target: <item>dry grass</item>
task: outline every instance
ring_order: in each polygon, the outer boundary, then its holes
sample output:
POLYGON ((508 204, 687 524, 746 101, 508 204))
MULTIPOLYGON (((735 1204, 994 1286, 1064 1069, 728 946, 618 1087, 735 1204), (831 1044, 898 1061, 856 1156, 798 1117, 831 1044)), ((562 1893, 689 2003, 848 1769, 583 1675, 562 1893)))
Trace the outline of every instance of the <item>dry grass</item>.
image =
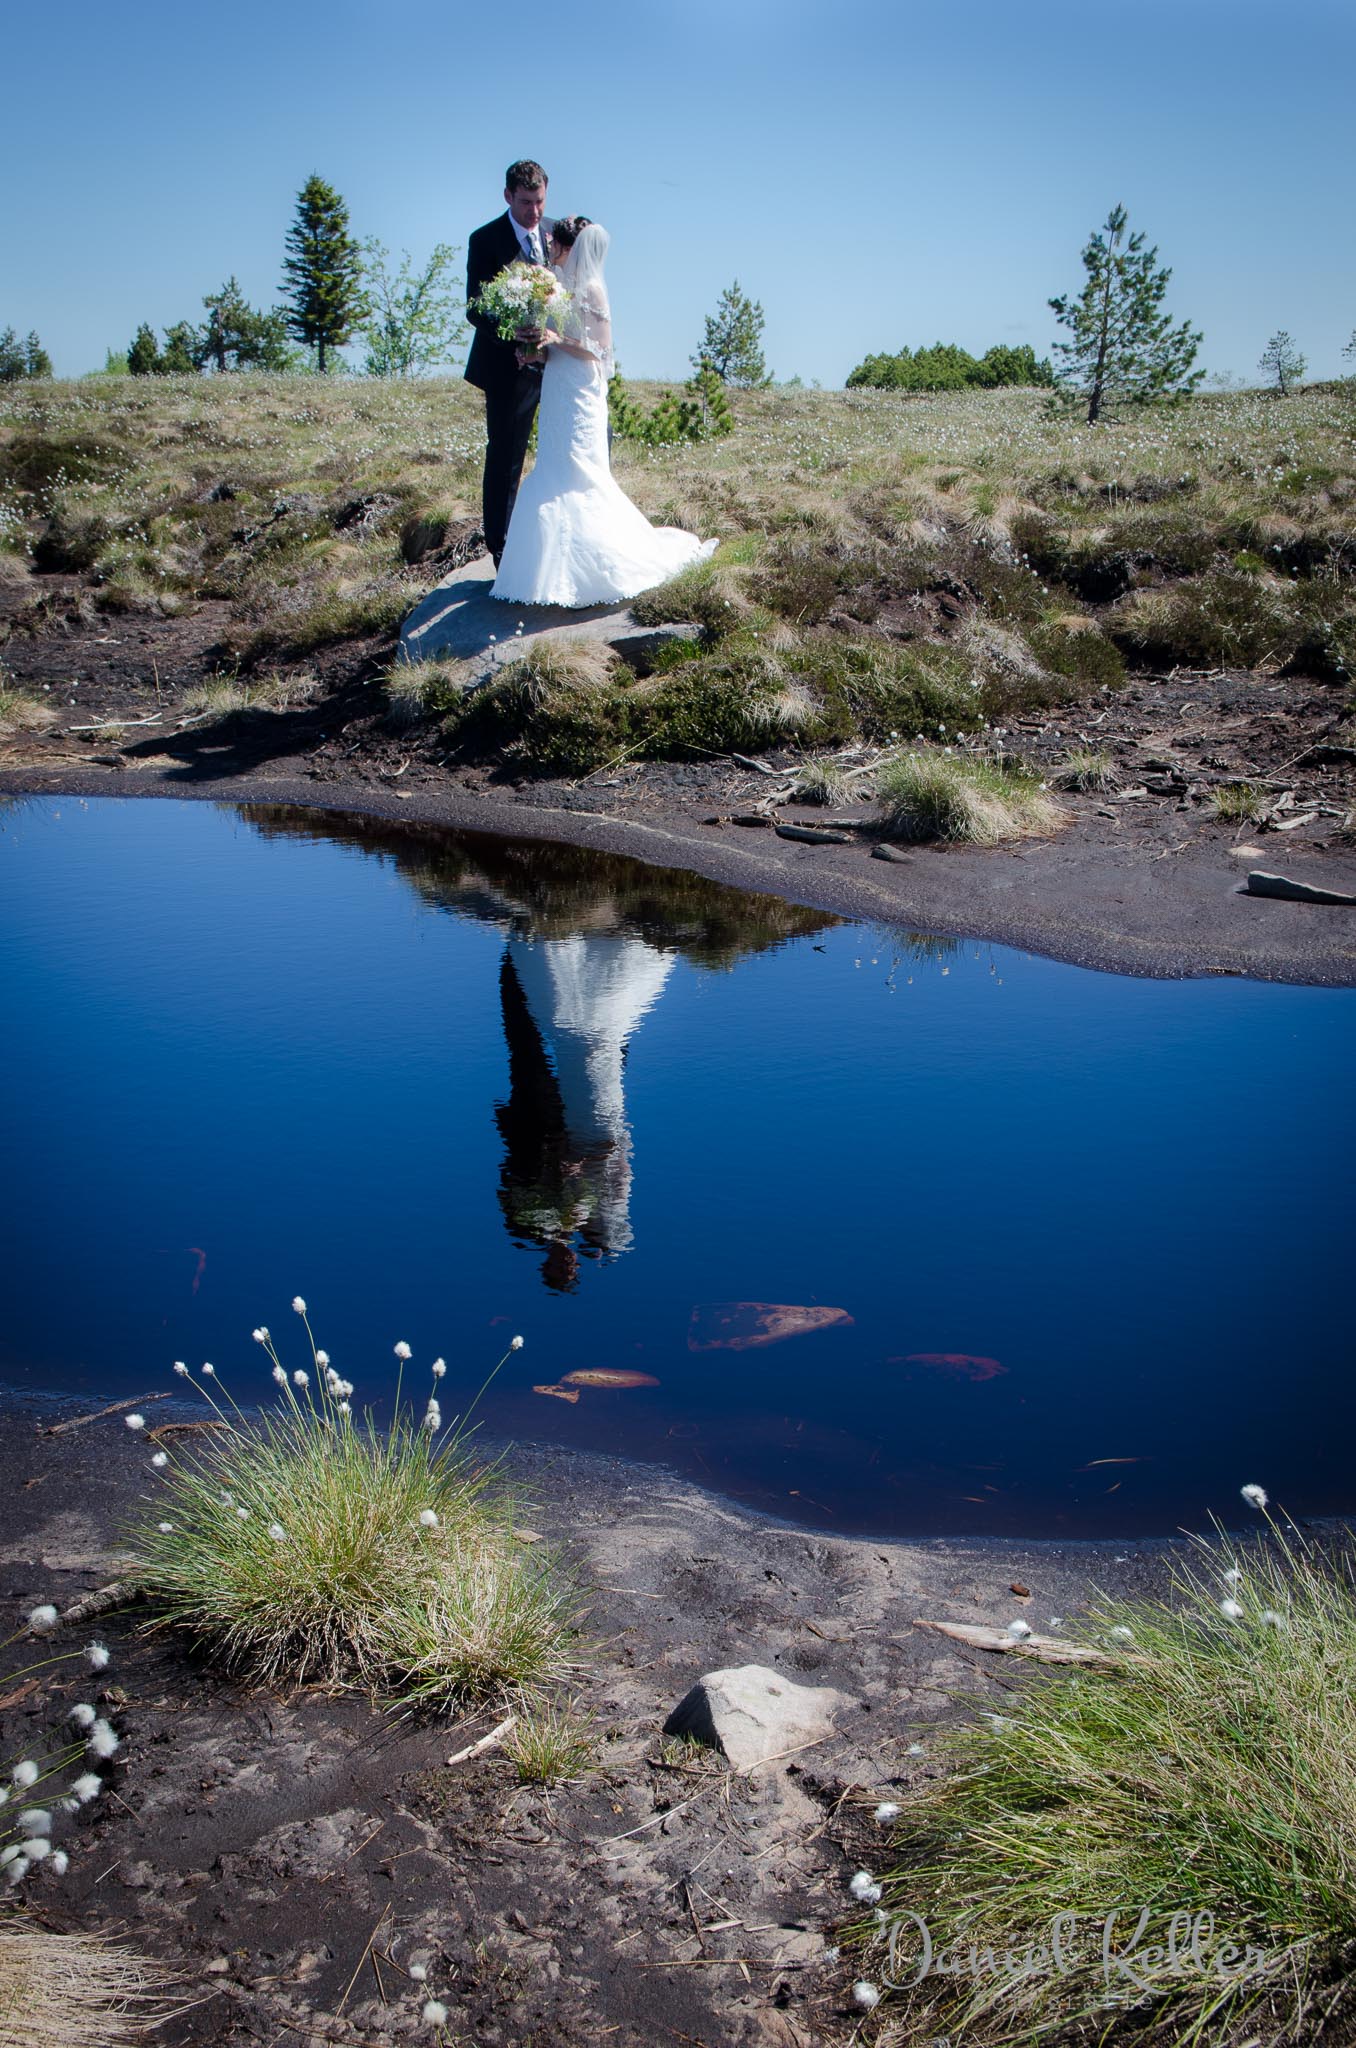
POLYGON ((169 1980, 163 1970, 121 1945, 78 1934, 56 1934, 12 1920, 0 1927, 0 2048, 116 2048, 142 2040, 170 2011, 169 1980))
POLYGON ((57 714, 48 702, 12 684, 8 679, 4 667, 0 664, 0 734, 8 735, 41 730, 49 726, 55 721, 57 714))
POLYGON ((942 840, 988 846, 1016 838, 1049 835, 1062 823, 1060 808, 1037 779, 1012 765, 931 748, 901 756, 884 764, 877 777, 879 824, 888 837, 917 841, 942 840))

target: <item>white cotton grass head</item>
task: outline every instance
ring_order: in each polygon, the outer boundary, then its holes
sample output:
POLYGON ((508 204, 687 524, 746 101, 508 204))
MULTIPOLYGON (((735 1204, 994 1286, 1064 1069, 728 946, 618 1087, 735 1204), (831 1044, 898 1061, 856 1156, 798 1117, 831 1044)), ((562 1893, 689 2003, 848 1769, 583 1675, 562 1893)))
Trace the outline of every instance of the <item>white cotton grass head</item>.
POLYGON ((517 1351, 523 1349, 525 1339, 520 1335, 515 1335, 511 1340, 509 1349, 512 1351, 517 1351))
POLYGON ((271 1376, 278 1385, 285 1387, 287 1383, 287 1376, 284 1368, 279 1364, 275 1364, 272 1370, 271 1376))
POLYGON ((393 1347, 394 1354, 399 1361, 406 1362, 412 1357, 412 1351, 410 1345, 403 1340, 399 1340, 393 1347))
POLYGON ((246 1521, 250 1519, 250 1511, 246 1508, 242 1506, 238 1506, 235 1510, 236 1518, 242 1521, 246 1521))
POLYGON ((1242 1583, 1243 1575, 1241 1570, 1236 1567, 1231 1567, 1222 1574, 1223 1583, 1232 1588, 1236 1588, 1242 1583))
POLYGON ((861 1979, 855 1982, 852 1988, 853 2003, 860 2009, 867 2011, 872 2010, 880 2003, 881 1995, 880 1989, 869 1980, 861 1979))
POLYGON ((423 1426, 436 1434, 442 1429, 442 1417, 440 1403, 434 1398, 430 1398, 423 1419, 423 1426))
POLYGON ((439 1516, 434 1510, 427 1508, 420 1512, 418 1519, 420 1525, 425 1528, 435 1529, 440 1526, 439 1516))
POLYGON ((29 1788, 39 1780, 39 1770, 37 1764, 30 1759, 21 1759, 13 1768, 11 1774, 13 1784, 21 1790, 29 1788))
POLYGON ((292 1373, 293 1384, 299 1388, 306 1388, 309 1384, 309 1374, 301 1368, 292 1373))
POLYGON ((120 1745, 119 1738, 109 1723, 104 1718, 97 1718, 92 1727, 86 1747, 88 1753, 101 1760, 107 1760, 115 1754, 120 1745))
MULTIPOLYGON (((173 1370, 176 1375, 181 1376, 188 1376, 189 1370, 186 1361, 176 1360, 173 1364, 173 1370)), ((255 1332, 256 1336, 260 1333, 255 1332)))
POLYGON ((1268 1608, 1261 1611, 1259 1619, 1263 1626, 1279 1631, 1284 1631, 1289 1626, 1285 1615, 1273 1609, 1268 1608))
POLYGON ((56 1850, 51 1854, 48 1867, 56 1877, 61 1877, 65 1875, 69 1867, 69 1855, 63 1850, 56 1850))
POLYGON ((49 1809, 38 1807, 30 1807, 21 1811, 17 1817, 17 1824, 21 1833, 30 1837, 50 1835, 52 1828, 52 1815, 49 1809))
POLYGON ((267 1532, 272 1541, 280 1543, 286 1541, 286 1531, 282 1525, 276 1521, 269 1524, 267 1532))
POLYGON ((346 1399, 338 1402, 338 1413, 345 1417, 350 1417, 352 1413, 351 1403, 346 1399))
POLYGON ((1023 1620, 1019 1618, 1009 1622, 1006 1627, 1006 1633, 1013 1641, 1023 1641, 1030 1637, 1032 1633, 1030 1626, 1023 1620))
POLYGON ((215 1368, 213 1364, 205 1361, 201 1367, 202 1374, 208 1377, 215 1377, 215 1368))
POLYGON ((44 1836, 34 1836, 25 1841, 22 1846, 22 1852, 25 1859, 31 1863, 46 1859, 51 1854, 51 1842, 44 1836))
POLYGON ((98 1717, 95 1708, 87 1703, 78 1703, 70 1709, 68 1718, 76 1728, 83 1730, 91 1728, 98 1717))
POLYGON ((76 1777, 71 1783, 70 1792, 73 1799, 79 1804, 87 1804, 100 1795, 103 1789, 103 1780, 96 1772, 85 1772, 76 1777))
POLYGON ((852 1897, 862 1903, 874 1904, 879 1901, 882 1895, 882 1888, 866 1870, 858 1870, 849 1882, 848 1888, 852 1897))
POLYGON ((124 1418, 125 1426, 133 1433, 145 1430, 146 1424, 144 1415, 137 1413, 131 1413, 124 1418))
POLYGON ((331 1363, 330 1356, 326 1350, 322 1349, 317 1349, 315 1353, 315 1359, 317 1366, 323 1369, 328 1368, 331 1363))
POLYGON ((1236 1622, 1244 1619, 1244 1609, 1238 1601, 1232 1598, 1226 1598, 1219 1603, 1219 1611, 1224 1618, 1232 1622, 1236 1622))
POLYGON ((882 1801, 877 1806, 874 1813, 874 1818, 877 1823, 887 1824, 897 1819, 901 1810, 900 1805, 893 1801, 882 1801))
POLYGON ((252 1332, 253 1341, 261 1345, 267 1344, 269 1340, 269 1331, 263 1326, 258 1326, 252 1332))
POLYGON ((46 1632, 56 1627, 59 1619, 57 1607, 49 1603, 41 1603, 28 1613, 27 1622, 29 1629, 35 1632, 46 1632))
POLYGON ((11 1843, 0 1850, 0 1868, 11 1866, 18 1860, 23 1859, 24 1853, 23 1848, 18 1843, 11 1843))
POLYGON ((411 1963, 408 1968, 408 1975, 413 1982, 421 1983, 427 1980, 427 1967, 421 1963, 411 1963))
POLYGON ((157 1526, 160 1533, 167 1535, 173 1533, 174 1525, 168 1521, 161 1521, 157 1526))
POLYGON ((90 1669, 94 1671, 101 1671, 107 1668, 111 1660, 111 1654, 106 1645, 95 1640, 86 1647, 85 1656, 90 1669))
POLYGON ((447 1369, 446 1362, 441 1356, 434 1360, 431 1370, 434 1379, 440 1379, 445 1376, 447 1369))
POLYGON ((1255 1483, 1247 1483, 1240 1488, 1242 1498, 1250 1505, 1260 1511, 1265 1509, 1268 1505, 1268 1495, 1263 1487, 1255 1483))
POLYGON ((448 2007, 441 2001, 430 1998, 422 2006, 422 2017, 425 2023, 431 2026, 444 2026, 448 2018, 448 2007))
POLYGON ((154 1452, 151 1458, 151 1466, 156 1469, 163 1469, 168 1463, 168 1454, 162 1450, 154 1452))
POLYGON ((1133 1632, 1127 1625, 1119 1624, 1112 1627, 1109 1633, 1112 1640, 1124 1643, 1133 1642, 1133 1632))
POLYGON ((306 1315, 306 1303, 303 1297, 298 1295, 293 1298, 291 1305, 294 1312, 300 1316, 306 1315))

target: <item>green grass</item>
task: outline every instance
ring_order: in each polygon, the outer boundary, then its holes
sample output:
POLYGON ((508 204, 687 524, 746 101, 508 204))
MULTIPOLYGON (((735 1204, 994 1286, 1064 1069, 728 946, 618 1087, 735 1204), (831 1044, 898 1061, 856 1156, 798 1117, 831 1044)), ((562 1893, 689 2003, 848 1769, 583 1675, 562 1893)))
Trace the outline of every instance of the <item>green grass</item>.
MULTIPOLYGON (((439 1412, 422 1419, 400 1400, 388 1431, 352 1416, 342 1381, 314 1354, 303 1388, 283 1373, 279 1403, 259 1419, 222 1402, 218 1378, 200 1384, 231 1428, 186 1451, 177 1450, 131 1534, 139 1579, 160 1620, 187 1629, 231 1668, 271 1683, 353 1683, 435 1708, 547 1683, 567 1670, 572 1596, 548 1552, 515 1541, 513 1502, 495 1473, 472 1461, 464 1428, 443 1429, 439 1412)), ((271 1339, 266 1340, 276 1377, 281 1370, 271 1339)))
MULTIPOLYGON (((922 1978, 894 2003, 903 2041, 950 2033, 958 2044, 1030 2041, 1081 2022, 1091 2042, 1114 2020, 1116 2042, 1270 2044, 1319 2041, 1325 2005, 1356 2011, 1356 1614, 1356 1549, 1348 1536, 1324 1549, 1276 1518, 1264 1543, 1199 1542, 1163 1601, 1105 1604, 1085 1638, 1111 1654, 1105 1667, 1029 1666, 1021 1688, 949 1739, 952 1773, 906 1807, 896 1842, 904 1861, 885 1881, 886 1914, 916 1913, 927 1923, 936 1953, 954 1942, 998 1951, 1046 1950, 1044 1965, 922 1978), (1214 1914, 1213 1950, 1226 1942, 1260 1951, 1265 1963, 1226 1979, 1197 1970, 1155 1970, 1147 1949, 1164 1943, 1173 1914, 1214 1914), (1112 1947, 1124 1951, 1142 1909, 1151 1916, 1139 1945, 1149 1996, 1115 1968, 1108 1983, 1101 1952, 1105 1915, 1117 1913, 1112 1947), (1050 1926, 1062 1913, 1073 1914, 1062 1970, 1049 1966, 1050 1926)), ((917 1944, 911 1939, 896 1947, 891 1978, 899 1986, 916 1974, 917 1944)))
POLYGON ((1255 823, 1268 809, 1272 800, 1267 792, 1250 782, 1242 781, 1219 785, 1211 791, 1211 804, 1217 818, 1223 822, 1240 824, 1255 823))
POLYGON ((1107 751, 1087 748, 1072 748, 1067 752, 1064 762, 1057 770, 1054 778, 1058 787, 1082 793, 1102 793, 1114 788, 1118 779, 1113 757, 1107 751))
POLYGON ((43 699, 11 683, 2 663, 0 666, 0 734, 40 730, 54 722, 57 715, 54 709, 43 699))
MULTIPOLYGON (((644 621, 694 623, 700 641, 663 653, 654 667, 675 685, 624 706, 618 688, 562 705, 561 732, 546 730, 537 769, 579 775, 623 752, 689 754, 786 740, 804 747, 975 730, 1018 712, 1100 696, 1131 669, 1226 665, 1283 669, 1339 681, 1356 670, 1356 479, 1349 391, 1315 386, 1278 409, 1257 393, 1218 394, 1090 430, 1027 390, 938 393, 764 391, 735 394, 736 432, 725 438, 658 449, 617 444, 617 477, 648 517, 719 538, 717 555, 638 602, 644 621), (950 713, 917 701, 939 692, 956 700, 950 713), (739 696, 752 698, 751 730, 736 717, 739 696)), ((243 377, 91 380, 7 387, 0 395, 0 506, 6 562, 82 574, 102 609, 167 613, 209 600, 226 607, 222 639, 244 664, 303 662, 313 648, 393 634, 425 586, 413 564, 474 530, 483 437, 480 398, 460 381, 243 377)), ((532 769, 535 738, 499 719, 495 741, 532 769)))
POLYGON ((549 1786, 580 1777, 595 1766, 596 1734, 592 1723, 575 1702, 543 1701, 524 1703, 503 1746, 522 1783, 549 1786))
POLYGON ((932 748, 893 758, 883 766, 877 777, 878 823, 885 836, 912 841, 940 840, 991 846, 1012 838, 1048 835, 1060 825, 1060 810, 1038 779, 1013 765, 932 748))

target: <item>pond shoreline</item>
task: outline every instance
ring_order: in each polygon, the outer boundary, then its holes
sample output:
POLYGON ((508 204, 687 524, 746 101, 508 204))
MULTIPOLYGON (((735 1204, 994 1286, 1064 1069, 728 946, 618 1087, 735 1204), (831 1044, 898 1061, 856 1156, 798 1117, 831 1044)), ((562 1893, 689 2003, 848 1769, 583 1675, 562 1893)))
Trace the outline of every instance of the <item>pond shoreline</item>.
MULTIPOLYGON (((1256 899, 1242 891, 1248 868, 1274 869, 1336 889, 1356 890, 1356 854, 1320 854, 1292 843, 1268 846, 1241 861, 1219 829, 1164 846, 1155 837, 1130 844, 1088 817, 1057 838, 994 848, 918 846, 899 864, 873 860, 867 844, 819 845, 784 839, 771 830, 704 823, 672 802, 657 804, 643 819, 549 804, 553 791, 487 792, 440 777, 397 791, 388 779, 237 773, 217 778, 178 767, 56 767, 37 763, 0 771, 0 796, 176 798, 235 804, 287 804, 376 817, 407 829, 430 826, 593 848, 854 918, 1010 946, 1097 971, 1155 978, 1236 976, 1317 986, 1356 987, 1356 926, 1350 908, 1256 899)), ((787 822, 822 823, 812 812, 787 822)))

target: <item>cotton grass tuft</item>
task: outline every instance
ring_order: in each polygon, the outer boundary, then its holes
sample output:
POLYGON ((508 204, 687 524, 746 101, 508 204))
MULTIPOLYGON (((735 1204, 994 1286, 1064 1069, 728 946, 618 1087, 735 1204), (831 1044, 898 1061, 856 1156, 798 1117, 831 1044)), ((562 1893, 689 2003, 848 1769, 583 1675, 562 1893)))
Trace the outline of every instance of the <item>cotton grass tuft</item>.
POLYGON ((1051 834, 1061 822, 1061 810, 1035 778, 1016 767, 979 756, 962 756, 932 746, 890 760, 877 777, 880 828, 892 837, 912 841, 940 840, 991 846, 1010 839, 1051 834))
MULTIPOLYGON (((24 1921, 12 1920, 0 1927, 0 2038, 16 2048, 119 2048, 142 2039, 167 2013, 169 1981, 160 1969, 125 1948, 80 1934, 51 1934, 24 1921)), ((48 1864, 56 1876, 65 1875, 65 1853, 55 1853, 48 1864)))

